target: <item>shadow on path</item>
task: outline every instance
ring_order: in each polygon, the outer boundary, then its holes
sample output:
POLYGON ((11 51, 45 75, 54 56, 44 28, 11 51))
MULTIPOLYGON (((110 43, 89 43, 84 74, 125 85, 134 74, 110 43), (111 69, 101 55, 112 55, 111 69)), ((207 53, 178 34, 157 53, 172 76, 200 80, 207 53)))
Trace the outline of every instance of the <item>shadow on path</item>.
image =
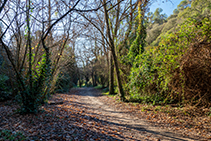
MULTIPOLYGON (((106 101, 100 102, 98 98, 101 97, 102 99, 103 95, 99 93, 101 92, 100 91, 93 88, 82 88, 73 90, 71 90, 69 94, 70 95, 74 97, 75 97, 76 101, 74 101, 70 104, 72 104, 76 107, 78 107, 87 109, 91 112, 88 114, 98 117, 98 119, 96 118, 90 118, 87 120, 92 121, 99 123, 101 123, 105 126, 108 126, 113 127, 117 126, 117 128, 123 128, 126 135, 127 133, 125 132, 130 132, 129 134, 135 134, 134 136, 136 136, 135 138, 139 137, 141 136, 136 134, 141 134, 146 137, 152 136, 156 139, 167 140, 176 141, 199 140, 194 138, 189 137, 185 137, 182 135, 178 133, 174 133, 163 129, 158 129, 160 128, 151 125, 142 119, 138 119, 134 117, 123 111, 114 109, 114 107, 109 107, 107 102, 106 101)), ((122 134, 118 134, 119 137, 122 134)))

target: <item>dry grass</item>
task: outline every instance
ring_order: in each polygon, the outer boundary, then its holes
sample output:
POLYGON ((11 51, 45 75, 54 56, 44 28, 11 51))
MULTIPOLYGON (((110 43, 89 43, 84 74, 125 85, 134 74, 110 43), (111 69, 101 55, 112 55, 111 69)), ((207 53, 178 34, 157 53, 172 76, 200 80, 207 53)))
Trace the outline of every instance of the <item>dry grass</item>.
POLYGON ((211 45, 209 41, 205 40, 198 43, 193 44, 189 49, 183 56, 181 59, 180 67, 174 72, 175 74, 170 84, 170 86, 175 93, 174 92, 174 97, 175 97, 180 101, 185 101, 190 104, 196 107, 198 106, 203 107, 210 107, 211 105, 210 100, 211 102, 211 49, 211 45))

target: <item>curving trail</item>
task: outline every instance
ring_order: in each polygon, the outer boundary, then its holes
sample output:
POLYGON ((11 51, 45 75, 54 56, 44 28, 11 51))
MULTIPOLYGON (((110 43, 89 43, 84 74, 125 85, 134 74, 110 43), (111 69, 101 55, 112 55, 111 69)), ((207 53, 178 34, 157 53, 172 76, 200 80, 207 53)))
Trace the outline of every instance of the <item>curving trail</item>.
MULTIPOLYGON (((197 136, 191 132, 191 134, 187 134, 187 130, 179 129, 181 130, 176 130, 169 124, 165 123, 161 124, 157 124, 159 121, 148 122, 148 116, 157 116, 152 113, 143 112, 140 110, 142 107, 135 106, 117 101, 110 97, 101 94, 101 91, 93 88, 78 88, 76 89, 72 89, 67 93, 53 95, 48 104, 42 106, 43 111, 35 115, 31 114, 27 115, 21 115, 14 112, 18 109, 18 105, 12 101, 0 102, 0 130, 10 130, 12 135, 20 131, 26 137, 25 141, 36 141, 40 140, 51 141, 119 141, 197 141, 201 140, 206 141, 211 138, 202 138, 202 136, 197 136)), ((0 134, 0 140, 6 140, 0 134)), ((18 139, 22 140, 20 135, 18 139)), ((169 117, 167 116, 165 120, 169 117)))
MULTIPOLYGON (((69 94, 71 95, 75 102, 77 107, 85 110, 87 115, 92 115, 97 117, 96 120, 102 124, 103 124, 104 128, 105 129, 109 129, 109 131, 116 131, 115 136, 114 134, 113 136, 114 132, 110 132, 110 135, 115 137, 115 139, 120 140, 147 140, 160 141, 158 140, 165 141, 187 141, 200 140, 198 139, 191 138, 189 137, 185 137, 178 133, 170 131, 166 129, 161 129, 160 127, 156 127, 151 124, 147 122, 143 119, 139 118, 133 114, 130 113, 123 110, 122 110, 114 105, 108 100, 113 98, 105 96, 101 94, 100 95, 100 91, 93 88, 81 88, 79 89, 75 89, 71 90, 69 94)), ((106 133, 109 135, 109 132, 106 133)), ((96 126, 98 126, 97 123, 96 126)))

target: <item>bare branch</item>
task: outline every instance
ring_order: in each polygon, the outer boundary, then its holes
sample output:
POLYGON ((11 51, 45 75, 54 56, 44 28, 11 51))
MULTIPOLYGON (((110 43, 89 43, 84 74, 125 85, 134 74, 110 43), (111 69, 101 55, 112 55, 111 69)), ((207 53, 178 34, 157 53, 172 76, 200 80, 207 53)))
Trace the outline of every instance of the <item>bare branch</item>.
POLYGON ((0 8, 0 13, 1 13, 8 0, 4 0, 4 1, 1 7, 0 8))
POLYGON ((81 0, 78 0, 74 6, 72 7, 74 8, 72 8, 58 19, 50 26, 45 34, 45 36, 44 34, 42 38, 45 39, 50 31, 53 27, 55 25, 62 19, 66 16, 71 12, 73 11, 80 12, 88 12, 97 11, 105 5, 111 1, 109 1, 106 3, 102 5, 95 9, 85 10, 75 9, 75 8, 78 4, 80 1, 81 0))
POLYGON ((98 25, 96 25, 89 19, 84 15, 80 13, 79 14, 84 17, 88 22, 89 20, 89 24, 90 22, 101 34, 105 39, 107 43, 108 45, 109 43, 107 39, 102 31, 99 27, 96 26, 98 25))

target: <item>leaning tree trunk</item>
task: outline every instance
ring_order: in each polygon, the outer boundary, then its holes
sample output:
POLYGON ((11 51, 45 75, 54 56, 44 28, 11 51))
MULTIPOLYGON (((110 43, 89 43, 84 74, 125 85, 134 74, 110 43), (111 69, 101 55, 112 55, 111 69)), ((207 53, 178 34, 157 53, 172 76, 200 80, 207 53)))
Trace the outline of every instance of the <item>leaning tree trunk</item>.
POLYGON ((120 96, 121 100, 124 101, 125 101, 125 95, 122 85, 120 75, 118 64, 117 59, 115 52, 114 43, 111 47, 111 50, 114 61, 114 64, 116 72, 117 82, 118 89, 120 96))
POLYGON ((113 53, 109 52, 109 94, 114 94, 114 76, 113 71, 114 73, 114 67, 113 63, 112 54, 113 53))
POLYGON ((107 35, 108 35, 109 40, 109 44, 112 55, 114 62, 115 69, 116 71, 117 83, 118 89, 120 96, 120 97, 122 101, 125 101, 125 95, 122 85, 120 75, 118 64, 116 55, 115 51, 115 47, 113 37, 112 39, 111 34, 110 27, 108 19, 109 18, 108 16, 108 12, 105 4, 106 2, 106 0, 103 0, 104 6, 104 14, 106 22, 107 35))

